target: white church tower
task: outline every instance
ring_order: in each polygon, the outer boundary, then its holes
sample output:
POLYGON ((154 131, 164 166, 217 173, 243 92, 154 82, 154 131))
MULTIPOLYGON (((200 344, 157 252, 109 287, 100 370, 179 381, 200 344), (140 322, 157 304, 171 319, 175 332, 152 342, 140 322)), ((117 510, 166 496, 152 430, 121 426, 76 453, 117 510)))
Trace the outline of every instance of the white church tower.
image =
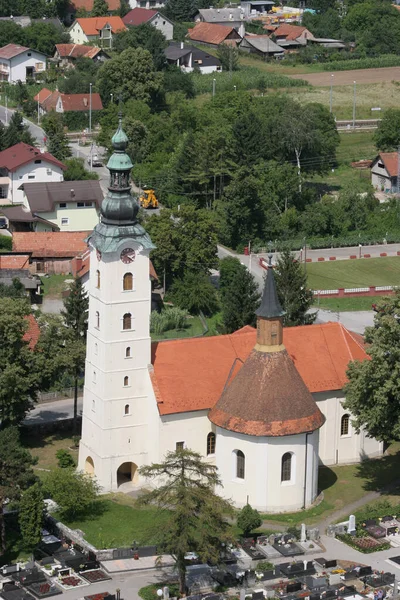
POLYGON ((137 220, 139 206, 130 189, 130 172, 133 166, 126 150, 128 139, 122 129, 122 116, 120 112, 118 129, 112 139, 114 151, 107 165, 110 172, 110 186, 102 204, 100 222, 88 238, 90 254, 89 308, 82 432, 79 454, 79 469, 95 476, 103 491, 114 490, 130 482, 137 485, 139 467, 158 458, 158 416, 150 378, 151 346, 149 322, 151 307, 151 284, 149 274, 149 253, 153 246, 149 236, 137 220))

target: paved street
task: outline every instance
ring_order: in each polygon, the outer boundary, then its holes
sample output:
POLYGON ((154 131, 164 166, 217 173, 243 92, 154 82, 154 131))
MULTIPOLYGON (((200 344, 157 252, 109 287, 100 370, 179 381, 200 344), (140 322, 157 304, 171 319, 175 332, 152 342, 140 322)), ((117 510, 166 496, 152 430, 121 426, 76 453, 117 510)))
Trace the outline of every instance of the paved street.
MULTIPOLYGON (((49 422, 72 418, 73 416, 73 398, 67 398, 36 405, 34 409, 28 414, 25 420, 28 424, 49 422)), ((78 398, 78 414, 82 414, 82 406, 83 402, 82 398, 78 398)))
MULTIPOLYGON (((43 129, 33 122, 28 120, 24 118, 28 125, 30 131, 32 135, 36 140, 41 147, 45 144, 43 139, 45 135, 43 129)), ((8 123, 11 117, 14 110, 9 108, 6 110, 5 106, 0 106, 0 120, 4 123, 8 123)))

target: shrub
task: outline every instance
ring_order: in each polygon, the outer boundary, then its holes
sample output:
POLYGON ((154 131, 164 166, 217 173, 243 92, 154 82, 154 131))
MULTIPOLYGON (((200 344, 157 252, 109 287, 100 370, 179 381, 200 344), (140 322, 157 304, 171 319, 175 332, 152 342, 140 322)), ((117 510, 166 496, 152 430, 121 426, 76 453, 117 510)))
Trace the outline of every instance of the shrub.
POLYGON ((67 450, 63 449, 61 449, 56 452, 56 457, 58 461, 58 465, 60 468, 64 468, 75 467, 75 463, 74 459, 71 454, 67 450))
POLYGON ((179 597, 179 588, 178 584, 172 584, 167 582, 165 583, 155 583, 142 587, 138 592, 139 597, 145 600, 158 600, 157 590, 162 588, 167 585, 169 587, 170 597, 179 597))
POLYGON ((375 58, 362 58, 350 60, 343 60, 327 62, 323 64, 323 69, 326 71, 336 71, 347 70, 364 69, 384 67, 400 66, 400 56, 394 55, 382 55, 375 58))
POLYGON ((270 562, 266 561, 261 561, 257 563, 256 570, 263 573, 270 570, 272 570, 276 567, 270 562))
POLYGON ((11 235, 10 237, 3 235, 0 234, 0 250, 12 251, 12 239, 11 235))
POLYGON ((160 335, 166 331, 174 329, 184 329, 187 323, 187 312, 177 307, 168 307, 159 313, 156 311, 151 311, 150 330, 157 335, 160 335))
POLYGON ((262 519, 260 514, 257 510, 252 508, 248 503, 241 510, 238 515, 237 520, 237 525, 240 530, 243 531, 244 536, 248 536, 251 532, 261 526, 262 522, 262 519))
POLYGON ((218 306, 216 291, 207 274, 198 272, 191 272, 187 271, 182 279, 176 279, 172 285, 171 292, 174 302, 194 315, 196 315, 202 312, 207 315, 211 315, 217 310, 218 306))

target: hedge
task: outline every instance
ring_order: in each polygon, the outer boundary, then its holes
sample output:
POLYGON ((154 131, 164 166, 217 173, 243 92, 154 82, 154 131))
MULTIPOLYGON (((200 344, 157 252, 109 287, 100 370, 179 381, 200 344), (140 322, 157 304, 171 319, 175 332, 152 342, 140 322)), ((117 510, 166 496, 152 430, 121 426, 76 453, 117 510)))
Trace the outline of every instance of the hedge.
MULTIPOLYGON (((63 112, 63 121, 65 125, 69 131, 80 131, 89 128, 89 111, 72 111, 68 112, 63 112)), ((101 115, 101 111, 92 111, 92 127, 98 123, 101 115)))
POLYGON ((379 57, 354 59, 352 60, 335 61, 323 63, 322 66, 324 71, 337 71, 348 70, 365 69, 385 67, 389 67, 400 66, 400 56, 394 55, 383 55, 379 57))
POLYGON ((0 251, 11 251, 12 249, 12 238, 11 236, 7 236, 0 234, 0 251))
MULTIPOLYGON (((384 242, 389 243, 400 243, 400 230, 397 232, 388 232, 387 234, 381 235, 374 233, 363 232, 361 236, 355 234, 351 236, 332 238, 332 236, 321 238, 316 237, 291 239, 287 240, 275 240, 272 245, 272 250, 281 250, 284 248, 288 248, 293 251, 303 249, 305 241, 308 249, 322 249, 346 247, 357 246, 361 244, 362 246, 383 244, 384 242)), ((254 253, 260 252, 260 248, 268 248, 268 243, 254 243, 252 247, 254 253)), ((238 252, 243 252, 243 246, 238 247, 238 252)))

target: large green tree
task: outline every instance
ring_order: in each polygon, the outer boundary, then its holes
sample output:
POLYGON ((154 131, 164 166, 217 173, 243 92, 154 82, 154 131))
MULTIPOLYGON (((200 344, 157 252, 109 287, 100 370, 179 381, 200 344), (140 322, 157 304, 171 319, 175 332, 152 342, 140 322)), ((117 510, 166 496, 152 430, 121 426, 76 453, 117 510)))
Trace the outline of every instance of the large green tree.
POLYGON ((237 517, 237 524, 238 528, 242 531, 245 537, 250 536, 251 532, 255 530, 262 525, 262 519, 260 514, 257 510, 252 508, 249 504, 246 504, 240 511, 237 517))
POLYGON ((85 167, 83 158, 71 157, 73 158, 65 159, 64 164, 68 167, 64 172, 64 181, 92 180, 98 180, 98 176, 97 173, 88 171, 85 167))
POLYGON ((385 111, 377 129, 374 134, 374 142, 377 150, 386 152, 397 150, 400 144, 400 110, 393 108, 385 111))
POLYGON ((44 117, 42 121, 42 125, 45 131, 47 138, 47 146, 48 152, 55 156, 58 160, 62 161, 71 156, 71 152, 67 138, 64 129, 64 123, 62 115, 53 111, 52 111, 44 117))
POLYGON ((91 17, 94 17, 107 16, 109 9, 108 3, 104 0, 94 0, 93 5, 93 7, 91 11, 91 17))
POLYGON ((259 303, 260 295, 258 288, 253 276, 243 264, 235 257, 226 257, 220 261, 220 296, 222 312, 222 320, 225 330, 229 333, 233 332, 247 325, 255 325, 256 317, 255 312, 259 303))
POLYGON ((4 135, 4 145, 6 149, 12 146, 21 142, 34 146, 35 142, 29 130, 28 126, 24 124, 23 118, 21 112, 15 111, 12 115, 8 125, 5 130, 4 135))
MULTIPOLYGON (((32 465, 34 461, 29 451, 21 446, 18 429, 15 427, 7 427, 0 429, 0 557, 6 549, 6 529, 3 508, 6 499, 13 501, 19 500, 21 493, 35 482, 36 478, 33 472, 32 465)), ((0 335, 0 339, 4 344, 4 339, 0 335)), ((4 422, 0 423, 4 427, 4 422)))
POLYGON ((218 304, 216 291, 209 278, 204 272, 195 272, 187 271, 184 275, 182 279, 175 280, 170 291, 172 295, 173 300, 180 308, 185 309, 192 314, 196 315, 202 312, 206 315, 212 315, 217 309, 218 304))
POLYGON ((187 22, 192 20, 196 12, 196 4, 194 0, 167 0, 164 11, 167 17, 168 17, 174 21, 182 22, 187 22))
POLYGON ((393 296, 380 299, 377 304, 374 326, 366 328, 365 333, 366 351, 370 358, 361 362, 357 361, 349 363, 347 374, 349 382, 345 387, 345 400, 343 404, 345 409, 350 411, 352 416, 352 422, 357 432, 364 427, 368 435, 382 441, 400 440, 400 292, 398 289, 393 296))
POLYGON ((144 478, 160 482, 155 489, 144 493, 139 499, 140 505, 156 505, 160 511, 169 511, 169 518, 160 531, 160 547, 167 553, 173 556, 179 576, 181 594, 186 594, 186 569, 185 554, 190 551, 195 551, 203 562, 219 562, 222 548, 231 540, 227 519, 232 512, 231 504, 216 494, 215 490, 221 483, 216 467, 203 460, 199 454, 190 450, 179 450, 167 454, 163 462, 142 467, 139 472, 144 478))
POLYGON ((41 484, 38 482, 29 487, 23 494, 19 504, 18 521, 25 549, 33 550, 39 543, 42 537, 42 529, 44 521, 45 508, 43 492, 41 484))
POLYGON ((49 473, 44 481, 45 490, 58 505, 62 516, 69 520, 88 513, 92 508, 99 492, 99 487, 95 479, 85 473, 75 471, 75 468, 60 468, 49 473))
POLYGON ((313 303, 313 293, 307 286, 307 277, 302 265, 296 260, 293 254, 289 250, 285 249, 280 254, 275 269, 275 278, 278 296, 281 304, 286 313, 283 320, 285 326, 293 326, 309 324, 313 323, 316 317, 316 313, 308 313, 313 303))
POLYGON ((343 27, 354 35, 358 50, 365 50, 367 53, 375 55, 386 54, 397 54, 400 49, 400 12, 389 2, 382 2, 378 4, 372 1, 357 3, 350 7, 346 16, 343 20, 343 27))
POLYGON ((168 44, 166 39, 162 32, 152 25, 148 23, 143 23, 135 27, 131 27, 115 36, 115 40, 113 44, 113 49, 117 52, 121 52, 129 48, 141 48, 149 51, 153 59, 156 70, 160 70, 167 65, 164 50, 168 44))

